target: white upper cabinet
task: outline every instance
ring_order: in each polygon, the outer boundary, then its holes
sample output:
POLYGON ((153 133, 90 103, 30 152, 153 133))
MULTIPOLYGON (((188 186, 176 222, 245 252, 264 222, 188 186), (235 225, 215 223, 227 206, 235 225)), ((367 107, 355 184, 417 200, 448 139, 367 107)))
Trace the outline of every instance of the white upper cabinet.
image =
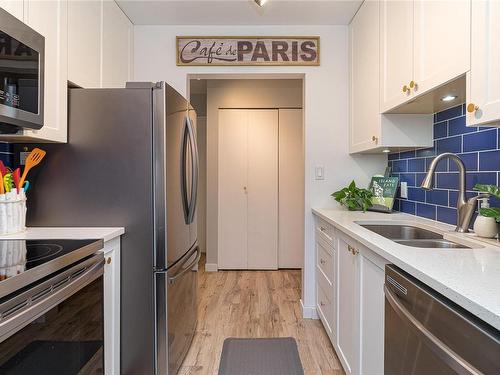
POLYGON ((67 136, 67 30, 68 21, 67 14, 67 1, 47 0, 49 1, 32 0, 25 2, 25 22, 34 29, 45 37, 45 72, 44 105, 44 126, 39 130, 24 130, 24 136, 56 142, 67 142, 67 136))
POLYGON ((349 44, 350 70, 350 119, 351 123, 350 136, 351 150, 362 150, 373 147, 375 139, 380 139, 380 115, 378 95, 379 91, 379 16, 379 1, 366 1, 361 7, 350 25, 349 30, 350 37, 349 44))
POLYGON ((470 22, 471 0, 465 0, 444 1, 433 0, 395 1, 391 0, 383 0, 381 7, 381 31, 380 35, 382 51, 381 56, 381 111, 384 113, 392 110, 463 75, 470 69, 470 22))
POLYGON ((117 88, 124 87, 126 82, 132 80, 133 42, 133 26, 131 22, 114 1, 103 1, 103 22, 102 45, 102 87, 109 88, 117 88))
POLYGON ((97 88, 101 87, 101 34, 102 12, 102 1, 84 1, 72 0, 68 2, 68 81, 81 87, 88 88, 97 88))
POLYGON ((24 4, 23 0, 0 0, 0 8, 2 8, 6 11, 18 18, 20 20, 24 20, 24 4))
POLYGON ((382 112, 391 109, 407 99, 410 94, 409 84, 413 75, 413 28, 409 26, 413 24, 413 1, 382 1, 380 5, 380 54, 381 108, 382 112), (406 90, 402 89, 406 84, 406 90))
POLYGON ((500 2, 495 0, 488 1, 482 0, 474 0, 472 4, 471 60, 471 69, 467 77, 467 125, 474 126, 483 124, 500 126, 500 121, 500 79, 500 22, 498 22, 500 15, 500 2))
MULTIPOLYGON (((385 149, 400 148, 429 147, 433 145, 432 134, 432 115, 407 115, 393 114, 381 115, 381 96, 391 97, 392 103, 399 97, 394 88, 381 89, 380 64, 380 23, 379 18, 380 10, 387 11, 387 4, 381 7, 381 1, 365 1, 362 5, 349 27, 350 93, 350 153, 371 152, 380 152, 385 149)), ((387 71, 386 76, 404 75, 404 69, 401 62, 396 59, 396 53, 386 46, 384 54, 386 59, 391 60, 391 72, 387 71)), ((395 10, 390 3, 391 13, 403 12, 404 7, 395 10)), ((393 45, 400 43, 386 37, 386 43, 393 45)), ((393 32, 397 32, 397 25, 392 25, 391 38, 393 32)))
POLYGON ((86 88, 98 88, 102 87, 115 88, 124 87, 126 82, 131 80, 133 55, 133 25, 115 2, 108 0, 96 1, 70 0, 68 7, 68 81, 78 86, 86 88))
POLYGON ((431 90, 467 72, 470 68, 470 24, 471 4, 470 0, 455 0, 451 1, 435 0, 414 0, 414 80, 416 85, 412 91, 418 94, 431 90))

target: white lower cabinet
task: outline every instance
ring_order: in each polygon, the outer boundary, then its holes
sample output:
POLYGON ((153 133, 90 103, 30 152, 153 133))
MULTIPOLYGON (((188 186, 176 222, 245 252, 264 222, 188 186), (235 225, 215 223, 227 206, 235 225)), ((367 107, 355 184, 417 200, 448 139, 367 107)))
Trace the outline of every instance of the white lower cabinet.
POLYGON ((359 264, 359 316, 360 338, 359 359, 359 374, 369 374, 380 375, 384 374, 384 308, 385 298, 383 289, 385 274, 384 267, 387 261, 370 251, 365 249, 360 251, 359 264))
POLYGON ((384 305, 385 301, 383 289, 384 281, 384 267, 387 261, 320 218, 316 216, 316 276, 317 308, 318 314, 337 353, 346 374, 351 375, 384 375, 384 305), (326 237, 332 240, 327 242, 326 237))
POLYGON ((120 375, 120 236, 109 241, 105 242, 103 251, 105 259, 104 276, 104 344, 105 374, 120 375))
POLYGON ((343 239, 339 238, 338 243, 339 254, 338 255, 339 262, 338 273, 338 319, 337 352, 347 374, 357 374, 358 348, 357 342, 358 332, 358 300, 357 296, 358 282, 358 257, 356 256, 354 248, 343 239))

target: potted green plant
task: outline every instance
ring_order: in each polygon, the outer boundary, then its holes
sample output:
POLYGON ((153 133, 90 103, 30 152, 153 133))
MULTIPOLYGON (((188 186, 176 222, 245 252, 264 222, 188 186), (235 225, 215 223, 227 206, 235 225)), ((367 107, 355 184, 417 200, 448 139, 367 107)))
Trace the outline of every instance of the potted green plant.
MULTIPOLYGON (((497 233, 500 233, 500 207, 491 207, 481 207, 479 210, 480 215, 487 217, 494 218, 497 224, 497 233)), ((492 185, 477 184, 474 186, 474 190, 493 196, 500 199, 500 189, 498 186, 492 185)))
POLYGON ((371 201, 373 194, 370 190, 362 188, 358 188, 353 180, 348 186, 342 189, 331 194, 334 199, 349 210, 352 211, 361 211, 365 212, 367 209, 373 205, 371 201))

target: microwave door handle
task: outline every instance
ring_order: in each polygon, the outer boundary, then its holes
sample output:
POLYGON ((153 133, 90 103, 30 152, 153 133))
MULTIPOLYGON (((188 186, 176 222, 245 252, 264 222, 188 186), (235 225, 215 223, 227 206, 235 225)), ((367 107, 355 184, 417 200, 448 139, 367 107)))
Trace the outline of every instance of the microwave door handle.
POLYGON ((194 220, 194 216, 196 209, 198 190, 199 166, 199 161, 197 145, 196 137, 193 124, 189 116, 187 119, 189 136, 192 168, 191 169, 192 176, 191 181, 191 200, 189 204, 189 209, 188 224, 192 224, 194 220))
POLYGON ((187 144, 188 146, 189 128, 188 121, 189 120, 185 119, 182 137, 181 151, 180 164, 180 172, 181 176, 180 180, 181 186, 181 198, 184 216, 185 224, 189 224, 189 204, 188 200, 187 183, 186 158, 187 144))
POLYGON ((423 342, 436 355, 456 372, 461 375, 481 375, 482 373, 475 368, 451 349, 431 332, 419 321, 410 313, 402 303, 398 301, 397 296, 384 284, 384 291, 387 300, 397 314, 423 342))

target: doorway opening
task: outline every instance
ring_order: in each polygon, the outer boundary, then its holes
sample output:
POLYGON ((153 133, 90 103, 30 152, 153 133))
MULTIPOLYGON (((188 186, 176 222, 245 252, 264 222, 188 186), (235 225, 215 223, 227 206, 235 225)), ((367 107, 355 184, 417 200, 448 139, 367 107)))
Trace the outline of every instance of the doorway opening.
POLYGON ((300 75, 279 76, 245 75, 188 75, 188 91, 191 104, 197 112, 197 133, 200 163, 200 174, 198 211, 198 244, 206 254, 206 271, 245 269, 253 270, 302 269, 304 261, 304 109, 304 77, 300 75))

